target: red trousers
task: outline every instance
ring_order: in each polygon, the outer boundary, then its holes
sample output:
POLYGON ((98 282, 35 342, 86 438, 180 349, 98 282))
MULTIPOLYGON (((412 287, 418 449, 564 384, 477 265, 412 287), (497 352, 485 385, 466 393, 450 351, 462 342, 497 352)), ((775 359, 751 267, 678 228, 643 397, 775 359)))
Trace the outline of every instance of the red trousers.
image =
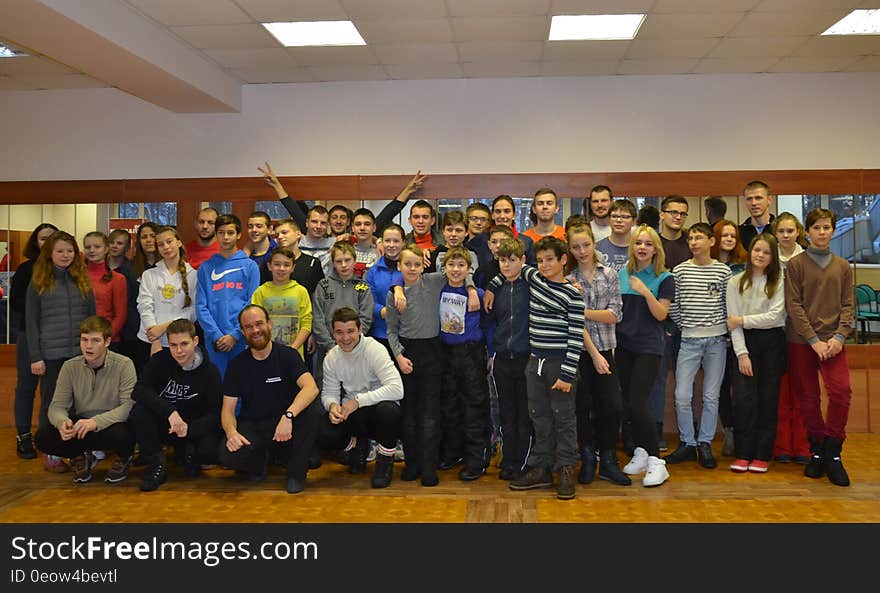
POLYGON ((787 372, 782 378, 780 386, 777 428, 777 434, 773 451, 773 457, 784 455, 791 457, 810 457, 810 450, 800 408, 800 400, 787 372))
POLYGON ((836 356, 822 362, 809 344, 788 343, 789 360, 788 365, 789 377, 800 398, 801 412, 808 437, 821 440, 827 436, 837 439, 845 439, 845 431, 851 399, 851 386, 845 348, 836 356), (826 417, 822 416, 819 378, 821 373, 828 397, 826 417))

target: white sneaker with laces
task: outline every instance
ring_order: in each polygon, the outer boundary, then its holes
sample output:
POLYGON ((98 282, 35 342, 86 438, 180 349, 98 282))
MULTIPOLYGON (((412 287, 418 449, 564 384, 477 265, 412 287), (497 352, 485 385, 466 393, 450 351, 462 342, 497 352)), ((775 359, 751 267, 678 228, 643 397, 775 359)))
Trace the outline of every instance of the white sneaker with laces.
POLYGON ((636 447, 632 458, 629 463, 624 466, 623 472, 629 475, 635 475, 646 471, 647 467, 648 455, 646 450, 641 447, 636 447))
POLYGON ((666 462, 660 458, 649 456, 647 460, 647 470, 644 478, 643 479, 643 486, 648 487, 658 486, 665 482, 669 477, 669 473, 666 467, 666 462))

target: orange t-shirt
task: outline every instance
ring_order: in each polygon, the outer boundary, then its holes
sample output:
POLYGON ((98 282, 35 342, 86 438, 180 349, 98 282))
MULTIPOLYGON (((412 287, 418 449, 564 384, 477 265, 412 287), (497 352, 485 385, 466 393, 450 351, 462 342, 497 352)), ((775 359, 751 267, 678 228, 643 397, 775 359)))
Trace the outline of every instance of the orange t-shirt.
MULTIPOLYGON (((566 240, 566 237, 564 227, 556 225, 552 233, 547 236, 552 236, 564 241, 566 240)), ((535 243, 543 237, 543 235, 538 235, 535 231, 533 227, 523 232, 523 234, 531 239, 535 243)))

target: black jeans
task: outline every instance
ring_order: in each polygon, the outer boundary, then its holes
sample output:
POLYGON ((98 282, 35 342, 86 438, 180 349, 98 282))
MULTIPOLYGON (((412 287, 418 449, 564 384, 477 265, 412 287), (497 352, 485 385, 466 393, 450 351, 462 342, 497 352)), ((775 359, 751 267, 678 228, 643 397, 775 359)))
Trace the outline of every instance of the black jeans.
POLYGON ((208 423, 199 418, 183 418, 188 425, 186 437, 182 438, 168 432, 170 426, 167 418, 162 418, 149 408, 136 402, 129 417, 129 422, 133 429, 135 438, 140 447, 141 454, 149 456, 156 454, 167 444, 183 448, 188 442, 195 446, 198 464, 214 464, 217 460, 217 451, 223 435, 221 427, 217 421, 208 423))
POLYGON ((611 351, 599 352, 608 362, 612 374, 598 374, 590 356, 585 350, 579 358, 576 403, 576 409, 578 440, 581 447, 598 445, 600 451, 615 450, 623 411, 620 386, 615 368, 615 362, 611 351))
POLYGON ((402 401, 402 437, 406 465, 420 469, 424 474, 437 471, 440 434, 440 400, 442 387, 443 359, 442 346, 439 337, 426 339, 414 339, 400 338, 405 350, 403 355, 412 361, 413 373, 402 374, 404 397, 402 401))
POLYGON ((62 366, 67 359, 58 359, 54 360, 44 360, 46 371, 40 378, 40 400, 39 427, 41 429, 50 426, 48 418, 48 409, 53 397, 59 374, 62 366))
POLYGON ((324 413, 318 438, 318 446, 323 449, 341 449, 345 447, 353 436, 362 439, 372 438, 387 449, 394 449, 400 436, 401 430, 401 409, 399 403, 392 401, 382 401, 377 404, 357 409, 343 423, 335 424, 330 422, 328 413, 324 413))
MULTIPOLYGON (((134 447, 134 435, 127 422, 120 422, 111 425, 99 431, 92 431, 86 434, 83 439, 74 438, 67 441, 63 440, 57 428, 51 425, 38 429, 34 440, 38 448, 45 453, 67 458, 72 458, 82 455, 85 451, 100 450, 111 450, 122 458, 127 458, 132 455, 134 447)), ((71 417, 72 421, 76 422, 77 417, 71 417)))
POLYGON ((254 474, 261 474, 267 467, 270 452, 274 452, 280 458, 286 460, 287 476, 301 481, 305 479, 308 467, 308 457, 319 430, 323 409, 317 399, 293 419, 293 431, 292 438, 285 442, 274 442, 273 437, 281 416, 258 420, 246 420, 238 419, 237 431, 251 442, 234 452, 229 451, 226 446, 226 440, 222 439, 219 447, 218 462, 224 466, 254 474))
POLYGON ((740 459, 770 461, 776 435, 780 383, 787 366, 785 333, 783 327, 770 329, 745 329, 744 334, 752 366, 753 376, 749 377, 739 372, 738 362, 734 372, 734 395, 735 441, 736 457, 740 459))
POLYGON ((501 468, 521 470, 525 468, 527 457, 533 441, 534 431, 529 413, 525 371, 529 356, 510 358, 496 353, 494 361, 492 374, 498 394, 500 409, 503 455, 501 468))
POLYGON ((475 471, 486 466, 491 433, 489 416, 488 385, 486 379, 486 369, 485 350, 481 341, 458 345, 445 345, 443 349, 446 356, 441 400, 442 436, 441 454, 444 459, 456 459, 463 456, 465 467, 475 471))
POLYGON ((633 438, 636 445, 645 449, 650 456, 659 457, 659 446, 654 414, 651 412, 649 401, 660 367, 662 357, 658 355, 634 353, 618 346, 615 352, 615 359, 621 388, 622 398, 631 418, 633 438))
POLYGON ((14 396, 14 418, 18 435, 31 432, 33 406, 40 377, 31 373, 31 366, 28 349, 26 334, 22 329, 16 336, 16 359, 17 379, 14 396))

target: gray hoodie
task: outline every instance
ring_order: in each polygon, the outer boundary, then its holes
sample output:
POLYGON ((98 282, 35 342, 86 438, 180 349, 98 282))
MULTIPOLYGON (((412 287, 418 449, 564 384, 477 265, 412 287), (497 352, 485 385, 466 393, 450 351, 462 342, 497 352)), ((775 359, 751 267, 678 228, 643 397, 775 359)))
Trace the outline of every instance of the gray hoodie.
POLYGON ((325 352, 336 345, 332 335, 332 316, 334 311, 343 307, 349 307, 358 311, 361 323, 361 330, 362 336, 368 334, 372 323, 374 300, 369 285, 353 276, 350 280, 342 281, 333 269, 329 275, 319 282, 312 297, 313 312, 312 333, 318 346, 325 352))

